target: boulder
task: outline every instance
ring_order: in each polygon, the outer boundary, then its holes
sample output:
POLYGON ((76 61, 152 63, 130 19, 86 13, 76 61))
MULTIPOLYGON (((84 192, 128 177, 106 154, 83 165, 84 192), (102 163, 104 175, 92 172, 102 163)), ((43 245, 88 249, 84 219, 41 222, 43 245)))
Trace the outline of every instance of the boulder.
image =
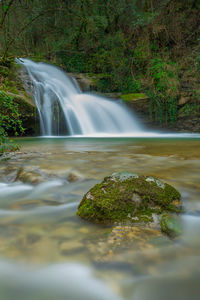
POLYGON ((150 99, 146 94, 142 93, 131 93, 129 94, 124 94, 119 97, 123 100, 123 101, 134 109, 134 111, 143 113, 147 112, 145 113, 149 114, 149 107, 150 99))
POLYGON ((181 212, 181 207, 180 203, 181 197, 180 193, 175 188, 168 184, 163 182, 156 178, 149 176, 145 176, 127 172, 119 172, 105 178, 101 183, 97 184, 85 194, 78 208, 77 215, 88 221, 99 224, 112 224, 124 222, 134 223, 137 222, 155 222, 155 220, 159 220, 160 216, 164 213, 181 212))

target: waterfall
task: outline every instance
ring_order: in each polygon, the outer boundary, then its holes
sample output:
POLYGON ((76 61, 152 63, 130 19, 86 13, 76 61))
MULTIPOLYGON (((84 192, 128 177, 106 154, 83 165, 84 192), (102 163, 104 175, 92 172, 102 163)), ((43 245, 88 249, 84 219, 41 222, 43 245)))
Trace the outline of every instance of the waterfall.
POLYGON ((38 110, 40 121, 41 134, 44 136, 52 136, 67 135, 74 136, 78 135, 83 136, 129 135, 142 132, 141 126, 136 118, 120 101, 107 99, 90 93, 83 93, 75 80, 71 80, 64 71, 55 66, 44 63, 37 63, 27 59, 18 59, 17 62, 23 65, 30 81, 28 85, 26 85, 33 98, 38 110))

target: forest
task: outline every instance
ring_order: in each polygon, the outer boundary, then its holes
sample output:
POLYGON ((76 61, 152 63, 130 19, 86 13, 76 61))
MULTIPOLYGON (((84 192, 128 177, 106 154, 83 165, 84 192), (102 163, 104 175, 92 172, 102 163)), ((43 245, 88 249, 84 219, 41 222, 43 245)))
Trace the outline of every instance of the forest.
MULTIPOLYGON (((19 80, 16 79, 14 61, 15 57, 29 57, 36 61, 43 61, 50 62, 63 68, 66 72, 87 74, 93 81, 93 89, 102 93, 120 93, 122 99, 131 106, 134 98, 141 94, 148 98, 148 105, 139 109, 145 119, 156 127, 160 127, 199 132, 200 69, 200 0, 139 0, 98 0, 67 0, 44 1, 32 0, 2 0, 0 4, 0 71, 1 77, 0 81, 2 105, 7 106, 8 92, 18 93, 20 86, 19 80)), ((3 109, 5 115, 1 117, 1 131, 6 129, 3 123, 8 118, 6 126, 10 126, 7 109, 3 109)), ((17 116, 16 128, 20 128, 20 120, 17 116)))

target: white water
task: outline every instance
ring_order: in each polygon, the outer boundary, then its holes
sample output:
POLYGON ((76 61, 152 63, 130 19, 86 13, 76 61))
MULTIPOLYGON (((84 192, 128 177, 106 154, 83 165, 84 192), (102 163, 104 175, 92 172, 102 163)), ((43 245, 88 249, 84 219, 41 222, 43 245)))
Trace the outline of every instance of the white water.
POLYGON ((43 63, 36 63, 28 59, 21 59, 17 62, 23 64, 31 80, 31 92, 38 110, 40 119, 41 133, 44 136, 51 136, 68 135, 73 136, 77 135, 82 136, 127 135, 140 134, 142 130, 141 126, 134 116, 117 100, 112 101, 105 98, 90 94, 82 93, 78 85, 75 81, 72 82, 62 70, 54 66, 43 63))
POLYGON ((25 266, 25 265, 3 261, 0 260, 0 287, 4 294, 2 300, 9 300, 13 299, 20 300, 53 300, 57 299, 62 300, 117 300, 123 300, 118 296, 102 281, 94 277, 93 270, 83 265, 76 263, 62 263, 44 267, 25 266))

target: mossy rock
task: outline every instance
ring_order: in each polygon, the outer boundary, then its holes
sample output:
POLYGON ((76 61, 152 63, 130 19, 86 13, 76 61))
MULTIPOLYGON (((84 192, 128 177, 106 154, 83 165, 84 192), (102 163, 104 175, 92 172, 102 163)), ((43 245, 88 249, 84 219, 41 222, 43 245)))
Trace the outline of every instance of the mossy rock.
POLYGON ((182 231, 180 221, 177 217, 168 214, 164 214, 161 218, 160 223, 160 227, 161 231, 169 236, 169 237, 174 238, 180 235, 181 235, 182 231))
POLYGON ((142 93, 131 93, 129 94, 124 94, 120 96, 121 99, 127 102, 132 102, 141 100, 148 99, 148 96, 146 94, 142 93))
POLYGON ((122 172, 118 173, 115 173, 110 176, 105 178, 101 183, 97 184, 85 194, 78 208, 77 215, 84 219, 92 222, 102 224, 113 224, 116 222, 154 222, 154 214, 160 215, 166 212, 178 212, 181 210, 180 205, 180 201, 181 197, 179 192, 174 188, 168 184, 164 183, 156 178, 148 176, 140 176, 136 174, 127 172, 122 172))

